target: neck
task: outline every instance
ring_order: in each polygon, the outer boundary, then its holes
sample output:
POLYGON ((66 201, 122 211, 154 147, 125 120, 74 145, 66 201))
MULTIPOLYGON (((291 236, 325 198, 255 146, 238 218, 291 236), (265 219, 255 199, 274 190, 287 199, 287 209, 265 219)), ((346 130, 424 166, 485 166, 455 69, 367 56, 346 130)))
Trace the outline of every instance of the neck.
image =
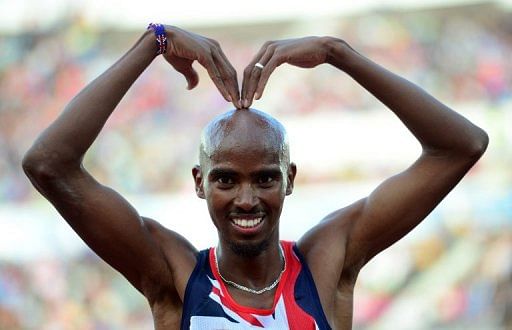
POLYGON ((258 256, 252 257, 242 256, 236 253, 225 244, 220 243, 216 250, 217 261, 220 273, 226 279, 247 287, 254 289, 260 289, 266 287, 276 280, 283 269, 284 255, 281 254, 280 243, 277 241, 272 243, 263 251, 258 256))

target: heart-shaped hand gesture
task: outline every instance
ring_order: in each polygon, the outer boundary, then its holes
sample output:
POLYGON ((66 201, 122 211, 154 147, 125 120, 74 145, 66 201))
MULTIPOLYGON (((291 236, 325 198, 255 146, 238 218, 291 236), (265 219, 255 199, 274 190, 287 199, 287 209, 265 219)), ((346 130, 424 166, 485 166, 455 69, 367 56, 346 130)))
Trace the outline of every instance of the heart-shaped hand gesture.
POLYGON ((245 69, 244 73, 241 96, 242 100, 242 106, 246 108, 252 104, 253 99, 260 99, 270 76, 279 65, 286 63, 303 68, 312 68, 320 64, 325 63, 327 59, 328 49, 326 43, 328 39, 321 37, 303 37, 305 38, 290 39, 266 42, 257 54, 245 69))
POLYGON ((328 55, 328 37, 308 37, 266 42, 244 70, 241 98, 235 70, 224 54, 219 43, 215 40, 172 26, 166 26, 167 34, 170 41, 170 47, 164 55, 165 59, 178 71, 184 75, 187 80, 189 89, 195 88, 199 79, 197 73, 192 67, 192 63, 197 60, 207 71, 212 80, 222 95, 228 102, 232 102, 236 108, 248 108, 254 100, 260 98, 271 74, 281 64, 285 63, 304 68, 311 68, 326 62, 328 55))
POLYGON ((199 80, 198 75, 192 66, 192 63, 197 60, 207 71, 210 77, 222 95, 228 102, 232 102, 237 108, 241 108, 240 95, 236 72, 231 64, 226 57, 217 41, 182 29, 172 26, 164 26, 167 32, 167 36, 170 41, 168 50, 164 53, 164 58, 178 71, 184 75, 188 83, 188 89, 192 89, 197 85, 199 80))

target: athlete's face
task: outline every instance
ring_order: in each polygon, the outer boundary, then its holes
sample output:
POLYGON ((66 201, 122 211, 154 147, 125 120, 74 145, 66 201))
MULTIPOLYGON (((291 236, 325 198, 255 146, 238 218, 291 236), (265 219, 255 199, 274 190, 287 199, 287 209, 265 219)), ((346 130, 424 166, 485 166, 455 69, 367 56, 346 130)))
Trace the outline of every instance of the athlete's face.
POLYGON ((279 220, 285 196, 291 193, 295 174, 295 164, 289 164, 281 149, 269 143, 268 138, 264 136, 265 132, 257 130, 240 134, 230 132, 229 136, 225 136, 208 158, 202 163, 201 168, 197 166, 193 170, 198 196, 206 199, 210 215, 218 231, 220 240, 237 253, 241 255, 254 256, 262 252, 271 241, 279 239, 279 220))

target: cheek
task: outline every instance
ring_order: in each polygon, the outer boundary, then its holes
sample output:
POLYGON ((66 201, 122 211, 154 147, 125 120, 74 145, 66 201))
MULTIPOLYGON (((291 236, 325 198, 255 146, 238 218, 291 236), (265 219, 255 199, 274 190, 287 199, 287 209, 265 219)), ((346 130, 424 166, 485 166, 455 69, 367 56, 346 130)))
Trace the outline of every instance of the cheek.
POLYGON ((208 190, 204 192, 206 193, 205 194, 208 206, 210 213, 223 211, 229 203, 232 198, 231 196, 228 192, 224 191, 212 190, 208 190))
POLYGON ((265 192, 262 197, 263 198, 260 199, 273 208, 281 208, 283 204, 286 194, 285 195, 286 190, 285 186, 281 185, 277 187, 276 187, 270 191, 265 192))
POLYGON ((284 200, 285 196, 286 196, 287 182, 286 180, 282 181, 281 181, 277 189, 275 190, 277 190, 276 194, 278 194, 280 199, 283 200, 284 200))
POLYGON ((211 195, 206 195, 206 201, 209 214, 212 221, 214 225, 218 230, 219 228, 219 223, 218 219, 222 217, 222 210, 219 206, 219 202, 215 199, 215 197, 210 194, 211 195))

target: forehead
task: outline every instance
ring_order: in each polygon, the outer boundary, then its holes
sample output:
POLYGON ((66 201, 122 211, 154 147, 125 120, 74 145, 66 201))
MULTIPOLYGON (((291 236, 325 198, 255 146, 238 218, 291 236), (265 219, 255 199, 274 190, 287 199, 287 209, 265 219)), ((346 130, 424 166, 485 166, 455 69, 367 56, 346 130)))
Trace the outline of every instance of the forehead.
POLYGON ((244 164, 248 165, 265 164, 269 165, 276 164, 280 164, 283 160, 283 155, 282 144, 278 139, 267 132, 263 132, 259 130, 241 132, 232 132, 215 141, 211 147, 208 157, 212 165, 223 163, 244 164))
POLYGON ((282 166, 289 161, 288 150, 285 129, 276 119, 254 109, 235 110, 214 118, 204 129, 201 136, 200 161, 202 165, 237 165, 244 167, 250 166, 253 170, 255 165, 275 165, 282 166))

